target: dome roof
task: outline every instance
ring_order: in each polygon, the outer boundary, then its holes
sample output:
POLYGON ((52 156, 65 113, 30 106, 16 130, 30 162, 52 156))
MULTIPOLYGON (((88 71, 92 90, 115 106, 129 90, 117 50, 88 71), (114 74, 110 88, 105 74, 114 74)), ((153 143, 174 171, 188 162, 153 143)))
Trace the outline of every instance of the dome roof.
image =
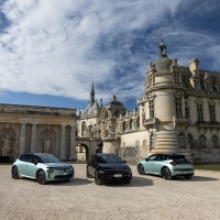
POLYGON ((173 62, 174 61, 166 56, 161 56, 155 61, 154 65, 155 64, 156 69, 156 73, 171 72, 171 69, 170 68, 173 62))
POLYGON ((113 94, 112 101, 109 102, 105 107, 105 108, 110 109, 116 109, 125 110, 125 108, 123 104, 119 101, 118 101, 116 96, 114 95, 113 94))

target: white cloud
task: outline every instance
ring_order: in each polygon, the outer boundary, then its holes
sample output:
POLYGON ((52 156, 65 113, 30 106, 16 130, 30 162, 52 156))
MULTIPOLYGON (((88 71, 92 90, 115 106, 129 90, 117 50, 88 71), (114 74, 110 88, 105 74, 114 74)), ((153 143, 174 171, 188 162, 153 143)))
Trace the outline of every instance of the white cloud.
MULTIPOLYGON (((0 39, 0 88, 4 90, 18 92, 26 92, 36 94, 44 94, 68 97, 76 99, 87 100, 93 75, 94 77, 97 96, 107 100, 114 93, 124 101, 127 97, 127 92, 129 92, 129 97, 138 97, 143 89, 145 71, 147 62, 146 58, 154 58, 155 54, 151 56, 152 50, 145 49, 146 45, 141 45, 145 50, 140 54, 133 52, 132 48, 136 46, 134 41, 137 37, 134 33, 149 29, 158 25, 160 21, 164 19, 166 13, 175 14, 181 1, 172 1, 172 5, 169 0, 139 0, 135 1, 131 0, 113 0, 111 1, 99 0, 8 0, 2 5, 2 10, 7 18, 9 24, 3 29, 0 39)), ((155 42, 155 33, 151 32, 151 35, 145 36, 155 42)), ((184 34, 178 29, 176 34, 184 34)), ((153 46, 149 44, 149 48, 153 46)))

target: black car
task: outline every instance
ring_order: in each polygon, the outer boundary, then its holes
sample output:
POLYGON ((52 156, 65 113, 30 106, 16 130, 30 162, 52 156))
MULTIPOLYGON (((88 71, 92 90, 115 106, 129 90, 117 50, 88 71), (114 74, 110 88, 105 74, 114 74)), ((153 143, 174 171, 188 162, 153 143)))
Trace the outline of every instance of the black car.
POLYGON ((132 172, 130 168, 126 163, 126 161, 122 161, 122 160, 118 155, 114 154, 107 154, 97 153, 99 154, 94 154, 90 160, 87 164, 87 177, 90 178, 94 177, 95 178, 95 182, 98 186, 104 182, 108 182, 112 181, 123 182, 127 184, 131 183, 132 177, 132 172))

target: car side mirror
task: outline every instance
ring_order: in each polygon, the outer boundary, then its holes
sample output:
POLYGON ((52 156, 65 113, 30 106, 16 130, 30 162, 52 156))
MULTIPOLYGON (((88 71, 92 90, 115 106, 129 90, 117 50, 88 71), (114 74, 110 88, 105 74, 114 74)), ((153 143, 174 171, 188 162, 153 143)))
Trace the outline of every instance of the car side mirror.
POLYGON ((36 165, 38 163, 37 159, 36 159, 31 162, 36 165))
POLYGON ((150 160, 146 158, 145 161, 148 162, 150 160))
POLYGON ((125 160, 123 160, 122 163, 127 163, 127 161, 125 160))

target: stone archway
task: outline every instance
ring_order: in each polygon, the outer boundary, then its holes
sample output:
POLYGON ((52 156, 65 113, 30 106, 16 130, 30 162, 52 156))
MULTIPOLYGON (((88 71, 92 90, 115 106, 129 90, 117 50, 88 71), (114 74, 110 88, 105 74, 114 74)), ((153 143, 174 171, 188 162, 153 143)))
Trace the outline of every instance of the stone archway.
POLYGON ((38 152, 51 153, 55 155, 56 155, 56 132, 52 129, 47 129, 47 128, 43 130, 38 137, 37 153, 38 152))
POLYGON ((16 134, 15 130, 10 127, 5 127, 0 130, 0 156, 10 156, 13 161, 16 157, 18 149, 17 150, 16 143, 17 143, 16 134), (5 151, 4 148, 9 150, 7 150, 5 151))
POLYGON ((84 162, 85 162, 89 160, 89 155, 88 146, 86 144, 80 143, 76 145, 76 153, 77 161, 84 162))

